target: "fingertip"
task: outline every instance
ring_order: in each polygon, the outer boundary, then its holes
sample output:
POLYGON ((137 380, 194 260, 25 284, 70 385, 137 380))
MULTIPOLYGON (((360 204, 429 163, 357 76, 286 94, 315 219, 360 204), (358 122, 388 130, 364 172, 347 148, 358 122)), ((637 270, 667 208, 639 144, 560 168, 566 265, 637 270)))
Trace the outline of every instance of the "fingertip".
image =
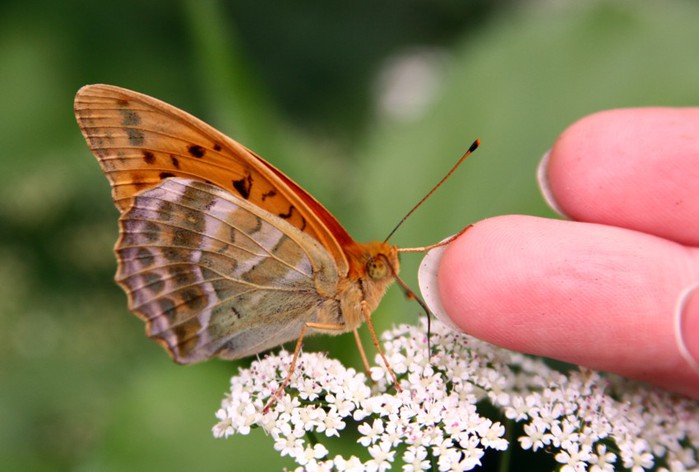
POLYGON ((693 371, 699 376, 699 284, 694 284, 683 291, 679 297, 675 317, 675 332, 678 348, 682 356, 693 371))
POLYGON ((606 110, 585 117, 572 124, 561 134, 552 147, 545 168, 545 188, 548 193, 547 201, 553 201, 558 211, 574 220, 612 225, 653 234, 689 245, 699 245, 699 201, 694 183, 699 177, 699 168, 696 157, 699 146, 699 108, 681 108, 650 107, 606 110))
POLYGON ((459 330, 493 343, 513 349, 532 352, 526 344, 532 340, 519 335, 526 331, 525 325, 531 322, 521 317, 523 308, 532 294, 536 292, 533 287, 539 284, 531 271, 537 269, 531 264, 529 247, 532 241, 542 240, 541 223, 549 220, 517 215, 510 215, 491 218, 476 223, 470 231, 445 248, 438 268, 439 294, 442 308, 459 330))
POLYGON ((545 201, 555 212, 563 217, 567 217, 563 209, 556 200, 555 196, 551 188, 548 169, 551 158, 551 150, 548 150, 542 157, 541 161, 539 163, 536 174, 538 184, 543 197, 545 201))
POLYGON ((686 255, 681 246, 644 234, 613 227, 524 216, 508 215, 481 221, 445 249, 437 265, 437 286, 441 311, 462 331, 506 348, 583 364, 595 368, 609 368, 610 353, 615 353, 614 363, 628 370, 644 370, 652 363, 661 364, 659 353, 677 352, 670 316, 673 310, 677 291, 688 275, 679 269, 687 266, 686 255), (641 354, 639 346, 645 346, 647 352, 641 354), (649 357, 639 364, 636 360, 649 357))
POLYGON ((448 246, 440 246, 427 253, 421 262, 418 272, 418 281, 421 293, 427 306, 437 319, 450 328, 456 331, 461 331, 451 319, 443 307, 439 291, 439 280, 438 275, 439 269, 443 256, 446 251, 448 246))

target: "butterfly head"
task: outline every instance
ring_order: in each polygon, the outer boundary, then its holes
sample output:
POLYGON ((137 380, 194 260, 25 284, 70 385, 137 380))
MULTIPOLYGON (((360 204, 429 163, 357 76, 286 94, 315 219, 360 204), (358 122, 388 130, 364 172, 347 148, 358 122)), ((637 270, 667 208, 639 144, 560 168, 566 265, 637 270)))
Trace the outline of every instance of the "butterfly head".
POLYGON ((347 279, 361 291, 362 297, 366 302, 369 312, 373 312, 377 307, 387 288, 395 281, 399 271, 398 248, 386 243, 376 241, 367 243, 355 243, 350 247, 344 248, 351 263, 347 279))
POLYGON ((380 254, 369 259, 365 265, 366 272, 369 278, 373 280, 379 280, 383 279, 391 273, 391 270, 384 254, 380 254))
POLYGON ((351 247, 345 248, 348 253, 351 264, 349 276, 352 280, 362 278, 369 282, 378 282, 390 283, 398 273, 400 267, 397 248, 389 244, 376 241, 364 244, 356 243, 351 247))

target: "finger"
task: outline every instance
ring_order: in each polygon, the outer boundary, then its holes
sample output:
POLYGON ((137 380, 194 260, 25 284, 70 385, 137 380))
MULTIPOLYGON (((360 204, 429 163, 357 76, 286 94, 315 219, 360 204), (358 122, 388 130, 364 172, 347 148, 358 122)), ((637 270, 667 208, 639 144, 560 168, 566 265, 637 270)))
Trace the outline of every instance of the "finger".
POLYGON ((438 283, 426 297, 435 311, 434 292, 438 292, 443 312, 459 330, 509 349, 558 359, 647 381, 699 398, 699 377, 689 366, 679 350, 674 333, 673 315, 679 294, 687 287, 699 281, 699 250, 690 250, 676 243, 642 233, 614 227, 522 216, 504 216, 481 221, 446 248, 436 271, 438 283))
POLYGON ((554 205, 571 219, 619 226, 653 234, 689 245, 699 246, 699 171, 699 108, 638 108, 611 110, 590 115, 573 124, 558 139, 551 150, 548 159, 542 163, 543 191, 555 201, 554 205))
POLYGON ((681 354, 684 356, 689 366, 699 375, 699 282, 693 286, 688 287, 682 294, 678 302, 675 321, 676 336, 681 354))

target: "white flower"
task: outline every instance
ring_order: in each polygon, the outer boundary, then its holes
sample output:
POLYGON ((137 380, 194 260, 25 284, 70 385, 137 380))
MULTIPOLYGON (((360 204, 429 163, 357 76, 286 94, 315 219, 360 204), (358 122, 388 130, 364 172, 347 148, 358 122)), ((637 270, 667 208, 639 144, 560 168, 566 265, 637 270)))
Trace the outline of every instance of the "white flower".
POLYGON ((454 448, 454 441, 452 437, 446 437, 441 440, 434 443, 432 449, 433 455, 440 457, 440 459, 448 456, 449 452, 454 448))
POLYGON ((534 451, 544 447, 549 442, 545 442, 548 435, 546 433, 548 427, 541 419, 535 419, 530 423, 526 424, 524 427, 524 431, 526 435, 519 438, 518 439, 522 448, 526 450, 531 449, 534 451))
POLYGON ((430 467, 430 463, 427 459, 427 449, 422 446, 408 446, 402 457, 404 463, 403 467, 403 471, 408 472, 414 472, 422 470, 428 470, 430 467))
POLYGON ((641 472, 646 469, 650 469, 654 465, 653 456, 648 450, 648 442, 642 439, 638 439, 625 442, 620 445, 621 457, 625 468, 630 469, 634 472, 641 472))
POLYGON ((451 449, 446 455, 441 456, 438 465, 440 471, 450 471, 457 472, 471 470, 480 464, 480 456, 476 457, 472 454, 467 454, 463 451, 451 449))
POLYGON ((509 443, 503 437, 505 433, 505 427, 499 423, 493 423, 484 431, 478 431, 482 435, 481 440, 482 446, 503 451, 507 449, 509 443))
POLYGON ((372 458, 371 460, 367 462, 367 470, 371 472, 377 471, 382 472, 389 469, 394 459, 395 451, 392 450, 392 445, 385 441, 383 441, 378 444, 368 447, 368 451, 372 458))
POLYGON ((342 457, 338 455, 334 459, 334 464, 338 471, 353 472, 363 472, 365 469, 364 464, 355 456, 351 456, 347 461, 342 457))
POLYGON ((406 425, 399 423, 401 422, 395 421, 397 422, 390 422, 386 425, 384 433, 382 436, 382 441, 387 443, 394 447, 398 446, 405 439, 406 425))
POLYGON ((463 470, 469 470, 477 465, 481 465, 480 460, 484 454, 484 450, 479 443, 478 437, 472 435, 464 445, 463 441, 459 444, 464 448, 462 458, 459 462, 457 468, 463 470))
POLYGON ((279 414, 287 413, 291 414, 299 407, 301 403, 297 397, 293 397, 287 394, 283 394, 277 401, 275 405, 275 411, 279 414))
POLYGON ((295 469, 295 472, 330 472, 334 470, 333 466, 334 462, 331 460, 324 461, 320 461, 315 459, 310 459, 306 464, 295 469))
POLYGON ((232 378, 229 390, 215 414, 214 436, 223 438, 248 433, 257 426, 269 434, 275 450, 309 471, 341 470, 382 471, 391 469, 409 471, 429 470, 434 464, 440 470, 471 470, 479 466, 487 449, 490 455, 514 446, 540 454, 553 454, 562 471, 590 470, 596 472, 609 472, 620 466, 638 472, 652 468, 669 471, 696 470, 699 445, 699 403, 639 384, 588 370, 573 370, 565 374, 551 369, 537 359, 499 349, 478 340, 450 331, 434 322, 431 340, 432 352, 428 357, 424 327, 403 325, 382 334, 384 351, 402 386, 402 392, 394 392, 392 379, 379 357, 372 371, 379 382, 371 385, 365 375, 321 354, 301 352, 289 385, 266 413, 262 411, 288 372, 292 356, 284 351, 258 360, 232 378), (331 436, 347 438, 365 448, 364 453, 346 458, 334 453, 330 460, 331 436), (514 421, 525 432, 511 447, 506 438, 514 421), (500 423, 503 416, 512 421, 500 423))
POLYGON ((596 453, 591 454, 589 461, 592 465, 590 468, 590 472, 614 472, 614 464, 616 461, 616 455, 606 450, 606 445, 600 443, 596 448, 596 453))
POLYGON ((579 435, 576 431, 579 426, 566 418, 561 421, 555 421, 552 426, 549 434, 545 435, 544 440, 546 444, 551 444, 557 448, 567 449, 573 443, 578 443, 579 435))
POLYGON ((561 469, 562 472, 575 472, 587 470, 587 462, 590 458, 590 452, 589 447, 585 446, 581 447, 577 444, 570 444, 570 446, 557 454, 555 456, 556 461, 562 464, 566 464, 561 469))
POLYGON ((325 432, 326 436, 339 436, 339 430, 343 430, 346 425, 338 411, 332 406, 329 411, 324 415, 322 421, 318 424, 317 429, 318 432, 325 432))
POLYGON ((532 408, 536 405, 536 399, 532 396, 528 396, 524 398, 518 395, 512 398, 510 406, 505 408, 505 416, 509 419, 516 421, 521 421, 527 419, 532 408))
POLYGON ((292 457, 296 457, 302 454, 304 450, 303 445, 303 441, 297 438, 281 437, 275 441, 274 448, 275 450, 279 451, 281 456, 285 456, 288 455, 292 457))
POLYGON ((232 418, 228 417, 225 409, 221 408, 216 412, 216 416, 220 421, 213 428, 214 436, 218 438, 222 437, 226 438, 232 435, 236 432, 232 424, 232 418))
POLYGON ((359 433, 363 435, 358 441, 362 446, 367 447, 377 441, 381 435, 384 431, 384 425, 382 420, 375 418, 371 426, 367 423, 362 423, 358 428, 359 433))
POLYGON ((305 447, 302 452, 295 457, 296 461, 301 465, 305 465, 312 461, 316 459, 320 459, 326 456, 329 452, 325 446, 317 442, 313 447, 305 447))

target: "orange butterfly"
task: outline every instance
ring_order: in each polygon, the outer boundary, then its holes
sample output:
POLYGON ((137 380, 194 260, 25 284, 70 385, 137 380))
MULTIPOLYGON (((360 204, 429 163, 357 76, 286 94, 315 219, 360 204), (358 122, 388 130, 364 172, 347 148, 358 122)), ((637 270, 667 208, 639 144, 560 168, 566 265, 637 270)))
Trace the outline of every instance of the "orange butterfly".
MULTIPOLYGON (((390 283, 396 279, 412 294, 397 277, 399 269, 398 251, 407 251, 384 242, 356 243, 338 221, 315 199, 270 163, 230 138, 183 111, 148 96, 110 85, 88 85, 79 90, 75 99, 75 113, 83 135, 110 182, 115 205, 120 211, 120 236, 115 246, 118 262, 116 281, 126 291, 130 310, 146 322, 147 335, 163 346, 177 363, 187 364, 215 357, 234 359, 248 356, 292 340, 298 340, 289 372, 276 397, 290 380, 304 334, 354 332, 358 342, 357 328, 366 321, 374 344, 383 357, 370 317, 390 283)), ((384 363, 399 386, 384 356, 384 363)), ((367 360, 358 341, 365 367, 367 360)), ((460 161, 478 145, 477 141, 460 161)))

